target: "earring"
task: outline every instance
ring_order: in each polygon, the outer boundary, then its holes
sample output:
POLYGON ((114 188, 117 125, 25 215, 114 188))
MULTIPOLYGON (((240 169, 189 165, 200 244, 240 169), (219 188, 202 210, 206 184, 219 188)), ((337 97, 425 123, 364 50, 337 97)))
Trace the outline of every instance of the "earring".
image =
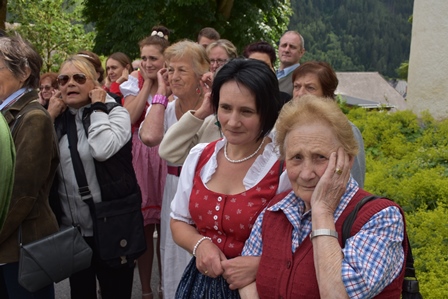
POLYGON ((196 92, 198 95, 201 94, 201 91, 199 87, 197 87, 196 90, 196 92))

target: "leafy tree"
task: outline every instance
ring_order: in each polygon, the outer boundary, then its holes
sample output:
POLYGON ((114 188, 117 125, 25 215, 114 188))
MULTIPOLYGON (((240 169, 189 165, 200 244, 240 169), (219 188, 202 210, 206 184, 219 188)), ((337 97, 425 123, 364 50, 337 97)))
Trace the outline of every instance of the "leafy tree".
POLYGON ((265 40, 274 44, 278 41, 281 35, 285 30, 292 12, 288 0, 244 0, 239 1, 223 0, 175 0, 167 1, 149 0, 145 1, 137 0, 130 0, 126 1, 116 0, 103 1, 99 0, 86 0, 84 14, 89 22, 94 23, 97 33, 94 50, 97 53, 107 55, 113 52, 119 51, 127 53, 131 57, 139 56, 138 41, 149 35, 153 26, 161 24, 172 30, 170 42, 185 38, 196 40, 198 31, 204 27, 213 27, 218 30, 223 38, 229 39, 241 50, 248 43, 258 40, 265 40))
POLYGON ((413 8, 413 0, 381 0, 377 1, 363 0, 292 0, 291 5, 294 11, 288 28, 299 31, 304 36, 306 53, 302 61, 315 60, 323 60, 328 62, 338 71, 377 71, 388 77, 396 77, 396 70, 402 61, 408 60, 410 47, 411 33, 411 26, 408 20, 413 8))
POLYGON ((53 0, 41 0, 37 1, 17 0, 10 0, 8 8, 10 15, 10 22, 20 23, 16 30, 26 39, 32 43, 44 61, 43 72, 50 71, 57 71, 61 63, 70 55, 82 49, 90 50, 93 46, 94 32, 86 33, 84 28, 79 1, 53 0))

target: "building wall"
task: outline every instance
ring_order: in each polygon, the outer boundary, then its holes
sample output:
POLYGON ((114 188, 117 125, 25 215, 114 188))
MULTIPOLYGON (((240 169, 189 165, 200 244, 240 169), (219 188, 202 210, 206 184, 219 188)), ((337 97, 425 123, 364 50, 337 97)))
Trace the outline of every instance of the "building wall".
POLYGON ((436 119, 443 119, 448 118, 448 14, 448 0, 414 0, 413 20, 408 79, 408 92, 407 96, 408 106, 413 111, 418 114, 427 109, 436 119))

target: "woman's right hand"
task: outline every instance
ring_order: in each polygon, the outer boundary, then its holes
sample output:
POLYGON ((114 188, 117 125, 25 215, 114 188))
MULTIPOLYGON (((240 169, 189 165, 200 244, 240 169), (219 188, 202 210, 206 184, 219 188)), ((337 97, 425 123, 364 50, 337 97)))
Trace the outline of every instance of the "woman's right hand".
POLYGON ((61 93, 58 89, 49 100, 49 104, 47 110, 49 113, 53 121, 62 113, 64 112, 67 107, 61 97, 61 93))
POLYGON ((121 75, 117 80, 116 82, 119 84, 120 84, 128 80, 129 74, 129 72, 127 68, 124 68, 121 75))
POLYGON ((203 274, 210 277, 215 278, 223 274, 223 269, 220 261, 226 260, 226 258, 222 251, 212 242, 208 240, 203 240, 199 245, 196 250, 196 266, 199 271, 203 274))
POLYGON ((167 68, 161 68, 157 73, 157 77, 158 85, 157 94, 161 94, 167 97, 169 97, 171 94, 171 90, 169 86, 168 76, 168 72, 167 68))
POLYGON ((209 92, 207 92, 204 96, 203 102, 196 112, 194 113, 195 117, 199 118, 199 119, 203 120, 208 116, 213 114, 213 108, 211 104, 211 93, 209 92))

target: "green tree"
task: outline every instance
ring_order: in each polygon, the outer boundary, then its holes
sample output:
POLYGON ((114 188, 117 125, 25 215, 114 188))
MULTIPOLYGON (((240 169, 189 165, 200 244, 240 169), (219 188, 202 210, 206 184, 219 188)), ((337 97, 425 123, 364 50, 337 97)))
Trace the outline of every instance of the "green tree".
POLYGON ((381 0, 377 1, 361 0, 292 0, 291 5, 294 11, 288 29, 297 30, 304 36, 307 53, 303 56, 303 61, 312 60, 323 60, 328 62, 338 71, 377 71, 387 77, 396 77, 396 70, 402 61, 408 60, 410 47, 411 33, 411 26, 408 20, 413 8, 413 0, 381 0))
POLYGON ((94 23, 97 33, 94 50, 98 54, 108 55, 113 52, 119 51, 127 53, 131 57, 139 56, 138 41, 149 35, 153 26, 162 24, 173 31, 169 41, 173 42, 184 38, 195 40, 200 29, 204 27, 213 27, 218 30, 223 38, 231 40, 239 50, 252 41, 263 40, 276 44, 282 33, 286 30, 291 12, 289 0, 242 0, 238 1, 224 0, 173 0, 169 1, 149 0, 145 1, 137 0, 130 0, 126 1, 116 0, 103 1, 99 0, 86 0, 84 14, 89 22, 94 23))
POLYGON ((82 49, 89 50, 93 47, 94 32, 85 33, 81 11, 80 1, 48 0, 29 1, 23 0, 10 0, 8 10, 10 14, 9 21, 21 24, 16 29, 23 37, 32 43, 43 59, 44 63, 42 70, 43 72, 52 71, 57 71, 60 65, 68 56, 82 49))

